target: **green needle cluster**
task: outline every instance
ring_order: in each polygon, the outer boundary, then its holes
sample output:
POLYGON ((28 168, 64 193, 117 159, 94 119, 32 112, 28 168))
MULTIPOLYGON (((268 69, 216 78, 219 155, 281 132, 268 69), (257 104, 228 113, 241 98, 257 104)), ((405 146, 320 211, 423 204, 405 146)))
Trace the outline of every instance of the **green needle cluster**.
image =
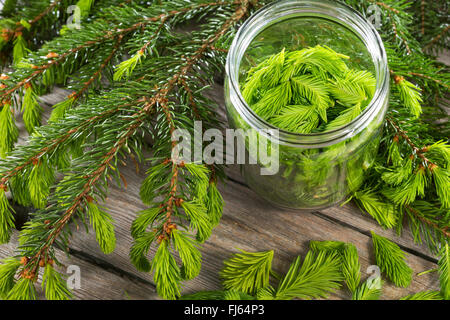
POLYGON ((375 92, 376 80, 372 73, 364 70, 357 70, 349 68, 345 62, 349 57, 338 53, 328 47, 319 45, 300 50, 287 52, 283 49, 280 53, 271 56, 256 66, 250 69, 242 86, 242 93, 245 100, 260 117, 279 128, 291 132, 305 134, 316 132, 330 131, 346 125, 356 118, 369 104, 375 92))

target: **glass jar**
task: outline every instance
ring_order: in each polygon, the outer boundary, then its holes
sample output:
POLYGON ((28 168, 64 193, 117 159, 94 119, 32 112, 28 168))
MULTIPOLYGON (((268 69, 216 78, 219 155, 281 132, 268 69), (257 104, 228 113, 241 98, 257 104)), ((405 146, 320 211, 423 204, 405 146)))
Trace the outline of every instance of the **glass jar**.
POLYGON ((389 73, 386 54, 381 38, 371 23, 350 7, 334 1, 318 0, 285 0, 274 2, 262 8, 246 21, 238 31, 229 51, 226 64, 225 97, 229 125, 243 136, 247 157, 251 157, 250 150, 253 144, 249 139, 252 132, 262 140, 266 140, 268 146, 277 149, 279 164, 278 170, 270 174, 260 174, 267 164, 262 161, 258 152, 252 165, 248 159, 242 166, 242 172, 249 187, 266 199, 279 206, 298 209, 313 210, 332 206, 344 200, 352 191, 356 191, 363 182, 365 173, 370 167, 376 157, 381 136, 382 126, 388 105, 389 91, 389 73), (349 56, 348 65, 356 69, 372 71, 376 78, 376 91, 370 103, 359 116, 345 126, 328 132, 300 134, 280 130, 261 118, 247 105, 240 91, 241 84, 250 68, 282 50, 297 50, 323 44, 337 52, 349 56))

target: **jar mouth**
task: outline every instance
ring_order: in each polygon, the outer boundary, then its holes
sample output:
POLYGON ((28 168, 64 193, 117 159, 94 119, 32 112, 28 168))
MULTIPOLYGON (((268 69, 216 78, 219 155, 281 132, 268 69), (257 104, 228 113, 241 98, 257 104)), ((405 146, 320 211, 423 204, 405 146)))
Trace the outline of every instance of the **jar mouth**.
POLYGON ((358 12, 345 4, 336 1, 324 0, 280 0, 267 5, 260 9, 240 27, 233 41, 228 54, 225 69, 230 89, 236 93, 231 99, 237 110, 250 126, 257 130, 263 130, 262 134, 269 138, 274 138, 270 131, 277 130, 276 138, 279 143, 290 145, 318 145, 322 144, 331 145, 350 138, 363 130, 368 125, 388 98, 390 78, 386 52, 380 36, 373 25, 358 12), (375 92, 370 102, 361 114, 349 123, 339 128, 330 131, 304 134, 286 131, 271 124, 257 115, 244 99, 240 90, 239 79, 239 72, 241 61, 247 49, 256 36, 273 24, 289 19, 304 18, 310 17, 328 19, 352 31, 363 43, 371 57, 375 68, 376 85, 375 92))

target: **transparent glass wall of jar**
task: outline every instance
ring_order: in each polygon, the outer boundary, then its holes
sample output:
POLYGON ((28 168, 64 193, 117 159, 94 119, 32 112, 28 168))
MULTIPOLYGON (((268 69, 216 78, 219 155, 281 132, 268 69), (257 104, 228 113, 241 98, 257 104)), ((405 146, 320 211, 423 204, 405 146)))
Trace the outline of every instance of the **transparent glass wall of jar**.
MULTIPOLYGON (((381 39, 373 26, 357 12, 351 8, 334 1, 319 1, 286 0, 273 3, 261 9, 241 26, 229 51, 226 67, 225 94, 227 112, 230 128, 243 129, 246 134, 243 138, 248 140, 249 131, 277 146, 279 151, 279 169, 274 175, 262 175, 261 170, 265 165, 258 158, 255 165, 247 163, 242 166, 242 172, 250 188, 267 200, 279 206, 298 209, 313 210, 331 206, 343 201, 351 192, 359 188, 377 153, 385 114, 388 106, 389 90, 389 75, 386 54, 381 39), (290 50, 298 50, 317 45, 326 45, 335 51, 350 56, 349 66, 359 69, 371 71, 376 77, 377 82, 375 94, 371 102, 361 115, 345 126, 330 132, 310 134, 295 134, 280 130, 276 136, 267 136, 266 131, 278 129, 256 115, 246 103, 240 92, 240 84, 251 67, 283 49, 290 50)), ((249 151, 250 142, 246 140, 246 150, 249 151)))

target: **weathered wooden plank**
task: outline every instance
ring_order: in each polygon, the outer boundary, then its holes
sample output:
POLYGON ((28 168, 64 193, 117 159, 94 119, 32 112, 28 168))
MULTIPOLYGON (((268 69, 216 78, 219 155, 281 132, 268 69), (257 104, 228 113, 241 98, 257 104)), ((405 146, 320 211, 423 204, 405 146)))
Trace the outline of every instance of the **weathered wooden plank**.
MULTIPOLYGON (((64 273, 70 265, 80 267, 80 289, 73 289, 74 299, 83 300, 110 300, 137 299, 141 300, 146 299, 156 299, 158 298, 152 285, 142 283, 110 272, 74 256, 68 257, 61 251, 57 249, 57 258, 65 265, 57 270, 64 273)), ((18 232, 14 232, 11 242, 5 245, 0 245, 0 259, 13 256, 18 237, 18 232)), ((40 298, 44 298, 42 292, 38 291, 40 298)), ((72 275, 74 273, 69 273, 68 276, 72 275)))

